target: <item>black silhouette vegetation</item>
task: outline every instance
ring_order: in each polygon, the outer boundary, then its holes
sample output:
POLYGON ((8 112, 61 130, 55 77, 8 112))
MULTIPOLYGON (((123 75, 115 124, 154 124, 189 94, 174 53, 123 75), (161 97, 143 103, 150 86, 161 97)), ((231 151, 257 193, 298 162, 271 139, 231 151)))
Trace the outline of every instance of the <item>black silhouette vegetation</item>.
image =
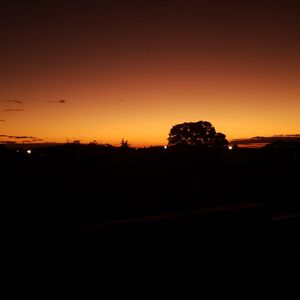
POLYGON ((103 145, 93 141, 89 144, 83 144, 78 140, 65 144, 35 146, 26 144, 0 145, 1 187, 0 233, 1 241, 0 253, 1 263, 2 287, 8 286, 9 294, 20 291, 19 299, 28 287, 48 294, 52 292, 54 297, 60 293, 60 287, 65 295, 79 296, 71 299, 90 299, 89 294, 106 299, 113 295, 118 299, 175 299, 179 294, 183 300, 194 294, 200 299, 204 291, 242 289, 246 291, 265 286, 268 279, 272 280, 272 287, 283 280, 294 279, 298 289, 298 279, 287 267, 296 269, 300 266, 299 219, 294 218, 300 210, 299 194, 300 142, 274 142, 266 147, 257 149, 244 148, 228 149, 225 135, 217 132, 210 122, 182 123, 170 128, 169 147, 132 148, 124 138, 119 146, 103 145), (284 219, 285 213, 289 217, 292 212, 292 218, 284 219))
POLYGON ((129 145, 128 141, 123 138, 121 141, 121 145, 120 148, 126 150, 128 150, 130 147, 130 143, 129 145))
POLYGON ((190 122, 186 123, 178 124, 172 127, 169 134, 168 142, 168 146, 172 147, 177 146, 186 146, 205 147, 209 147, 220 148, 225 147, 228 143, 226 136, 222 133, 217 132, 210 122, 206 121, 199 121, 197 122, 190 122))

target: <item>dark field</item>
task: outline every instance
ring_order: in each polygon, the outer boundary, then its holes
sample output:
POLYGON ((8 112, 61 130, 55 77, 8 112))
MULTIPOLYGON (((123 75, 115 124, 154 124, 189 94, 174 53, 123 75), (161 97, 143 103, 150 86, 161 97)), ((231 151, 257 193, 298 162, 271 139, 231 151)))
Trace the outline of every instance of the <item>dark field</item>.
POLYGON ((2 149, 0 154, 2 195, 1 200, 1 264, 2 286, 13 296, 37 295, 42 298, 61 296, 73 299, 88 299, 94 296, 108 298, 114 296, 120 299, 161 299, 169 297, 200 298, 204 292, 215 293, 237 293, 241 296, 263 289, 267 293, 281 291, 286 293, 297 289, 299 276, 292 271, 299 271, 299 185, 300 148, 298 144, 290 143, 270 146, 262 149, 208 150, 183 149, 177 150, 154 148, 140 150, 78 145, 68 145, 33 149, 31 154, 21 151, 2 149))

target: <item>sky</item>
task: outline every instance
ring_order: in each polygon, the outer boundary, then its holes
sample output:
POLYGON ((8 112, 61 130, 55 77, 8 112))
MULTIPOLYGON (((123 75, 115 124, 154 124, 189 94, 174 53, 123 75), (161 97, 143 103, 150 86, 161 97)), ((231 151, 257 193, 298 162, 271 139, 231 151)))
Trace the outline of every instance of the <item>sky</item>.
POLYGON ((253 1, 151 0, 136 1, 130 0, 76 1, 58 0, 45 1, 22 0, 7 0, 0 3, 0 140, 59 142, 78 139, 84 142, 96 140, 100 143, 119 144, 123 137, 135 146, 161 145, 166 143, 170 128, 175 124, 203 120, 209 121, 229 139, 249 138, 255 136, 268 136, 280 134, 300 134, 300 1, 253 1))

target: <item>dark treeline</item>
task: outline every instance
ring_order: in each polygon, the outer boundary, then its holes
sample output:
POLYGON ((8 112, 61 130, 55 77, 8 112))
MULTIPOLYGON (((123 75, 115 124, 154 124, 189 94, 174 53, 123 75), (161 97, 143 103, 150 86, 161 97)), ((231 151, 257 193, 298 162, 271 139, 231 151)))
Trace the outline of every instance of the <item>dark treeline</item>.
POLYGON ((24 150, 8 149, 2 145, 0 152, 2 179, 2 191, 7 195, 2 198, 1 205, 2 222, 13 224, 17 231, 26 228, 19 224, 28 224, 28 230, 44 230, 48 228, 57 229, 85 224, 93 224, 109 220, 146 216, 211 207, 249 203, 262 203, 271 211, 294 210, 298 208, 298 189, 300 158, 300 143, 286 142, 275 142, 265 147, 259 149, 235 148, 231 150, 226 148, 214 149, 192 147, 176 148, 153 147, 145 148, 116 147, 95 144, 83 145, 79 143, 33 148, 30 154, 24 150))
POLYGON ((299 180, 300 150, 299 143, 275 143, 260 149, 228 148, 176 147, 172 148, 154 147, 139 149, 132 148, 124 141, 121 147, 94 144, 84 145, 79 143, 33 148, 28 152, 28 148, 0 146, 1 184, 0 231, 1 239, 0 250, 2 287, 7 289, 9 294, 18 297, 27 293, 51 296, 63 295, 72 299, 83 299, 95 296, 106 299, 115 296, 121 299, 164 299, 180 295, 182 299, 192 299, 201 297, 205 291, 211 293, 218 291, 231 294, 239 291, 277 291, 279 287, 286 291, 298 287, 298 277, 291 271, 299 267, 299 218, 274 221, 273 216, 299 212, 299 180), (239 210, 229 208, 242 206, 239 210))

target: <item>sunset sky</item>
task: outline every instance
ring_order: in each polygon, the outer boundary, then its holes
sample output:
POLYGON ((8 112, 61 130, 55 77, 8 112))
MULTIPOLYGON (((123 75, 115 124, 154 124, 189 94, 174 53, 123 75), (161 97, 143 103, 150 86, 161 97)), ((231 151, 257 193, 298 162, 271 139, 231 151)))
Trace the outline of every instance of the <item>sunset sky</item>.
POLYGON ((230 139, 245 138, 259 135, 300 134, 300 1, 253 1, 242 0, 238 1, 148 0, 58 1, 8 0, 0 3, 0 131, 1 139, 12 140, 19 136, 35 137, 47 142, 63 142, 76 139, 86 142, 96 140, 100 143, 118 144, 123 137, 136 146, 165 144, 171 126, 178 123, 203 120, 209 121, 230 139))

